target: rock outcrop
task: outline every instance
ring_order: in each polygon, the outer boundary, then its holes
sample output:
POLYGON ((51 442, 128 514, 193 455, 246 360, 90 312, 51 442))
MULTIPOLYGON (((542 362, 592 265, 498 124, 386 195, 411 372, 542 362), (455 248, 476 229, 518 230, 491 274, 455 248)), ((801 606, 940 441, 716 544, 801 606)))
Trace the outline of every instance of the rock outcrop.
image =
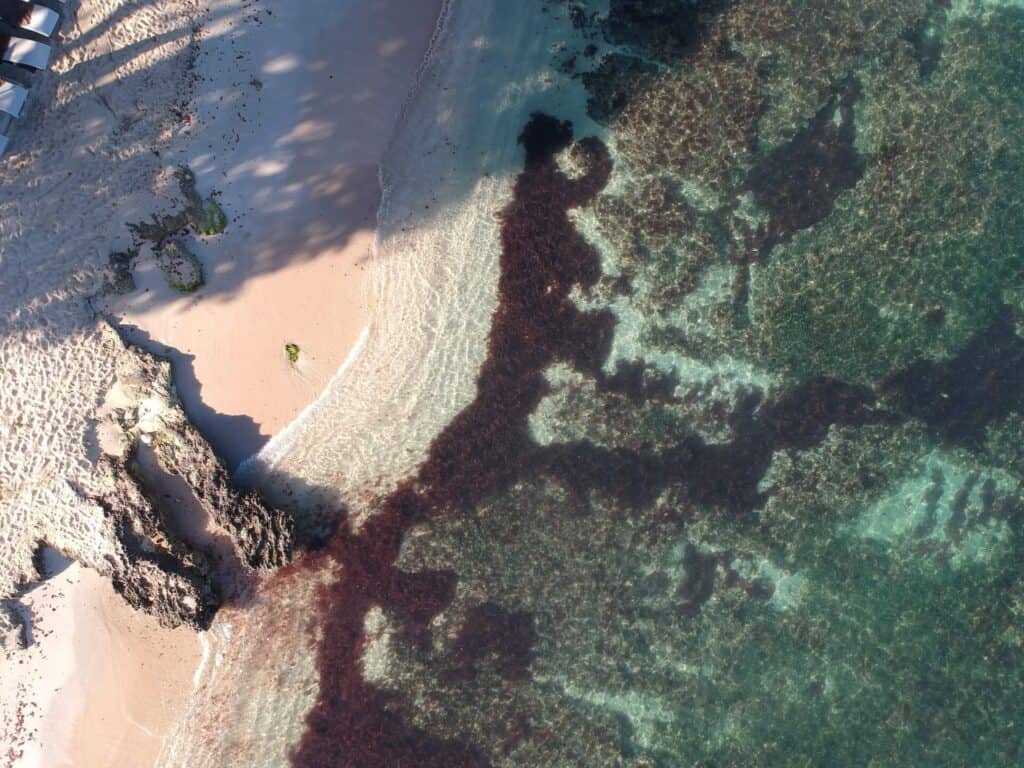
POLYGON ((234 488, 226 468, 185 415, 175 393, 169 363, 132 348, 118 369, 117 379, 100 410, 97 437, 105 473, 109 473, 106 492, 91 498, 106 511, 113 526, 120 557, 110 558, 115 587, 136 607, 152 611, 167 623, 186 623, 204 627, 223 600, 242 598, 247 583, 257 571, 275 568, 289 561, 292 553, 292 523, 284 512, 271 508, 254 492, 234 488))
MULTIPOLYGON (((257 493, 234 487, 226 467, 187 418, 176 395, 169 363, 129 346, 118 355, 113 383, 94 415, 91 432, 86 438, 95 464, 86 481, 71 484, 82 510, 91 510, 90 541, 81 547, 58 531, 38 531, 38 539, 110 577, 116 590, 133 606, 153 614, 165 625, 208 626, 218 607, 227 601, 243 601, 257 573, 286 564, 292 557, 292 520, 286 513, 268 506, 257 493)), ((33 585, 23 575, 19 580, 25 589, 33 585)), ((102 333, 116 335, 104 322, 102 333)), ((8 610, 6 624, 18 614, 8 610)))

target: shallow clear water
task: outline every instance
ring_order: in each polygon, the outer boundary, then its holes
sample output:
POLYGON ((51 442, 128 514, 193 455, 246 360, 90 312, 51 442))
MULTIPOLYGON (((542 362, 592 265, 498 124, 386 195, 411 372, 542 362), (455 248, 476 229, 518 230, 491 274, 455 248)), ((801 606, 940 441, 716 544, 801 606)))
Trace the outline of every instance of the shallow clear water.
MULTIPOLYGON (((271 579, 257 607, 221 619, 234 628, 180 742, 194 765, 423 765, 560 766, 1017 765, 1024 759, 1024 583, 1020 577, 1024 545, 1024 337, 1024 11, 1011 5, 892 0, 773 2, 652 0, 455 4, 433 67, 396 143, 389 201, 382 213, 381 296, 403 284, 417 304, 383 402, 416 403, 389 421, 357 365, 266 457, 273 483, 333 493, 341 525, 322 548, 271 579), (447 147, 446 172, 416 152, 447 147), (342 447, 359 435, 356 469, 342 447), (430 183, 432 214, 419 210, 430 183)), ((381 304, 382 337, 368 341, 366 360, 379 360, 402 335, 381 304)))

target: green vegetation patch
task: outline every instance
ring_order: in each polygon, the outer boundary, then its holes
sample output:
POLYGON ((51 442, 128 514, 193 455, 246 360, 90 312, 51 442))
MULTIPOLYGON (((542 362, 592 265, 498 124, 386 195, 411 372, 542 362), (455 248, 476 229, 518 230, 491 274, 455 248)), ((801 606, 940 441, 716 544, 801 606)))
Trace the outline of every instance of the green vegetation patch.
POLYGON ((156 261, 170 287, 180 292, 187 293, 193 292, 204 284, 204 277, 201 264, 196 256, 179 242, 175 240, 168 240, 154 250, 156 261))
POLYGON ((195 177, 192 171, 185 165, 178 169, 177 175, 180 187, 188 203, 186 214, 191 225, 198 235, 210 236, 222 233, 227 227, 227 217, 217 202, 212 196, 204 199, 197 191, 195 177))

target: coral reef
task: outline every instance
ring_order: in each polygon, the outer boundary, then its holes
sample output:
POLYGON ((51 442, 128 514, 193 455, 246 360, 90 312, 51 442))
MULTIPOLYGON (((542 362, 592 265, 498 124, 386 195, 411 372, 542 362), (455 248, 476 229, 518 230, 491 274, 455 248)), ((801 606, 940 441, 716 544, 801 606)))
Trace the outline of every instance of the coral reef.
POLYGON ((1024 124, 1020 87, 1024 79, 1024 58, 1017 43, 1024 28, 1024 15, 1009 11, 985 23, 972 20, 953 23, 946 28, 945 53, 937 70, 926 80, 920 80, 907 53, 890 68, 872 74, 857 116, 858 144, 870 158, 863 178, 849 194, 841 197, 832 216, 778 249, 767 268, 751 280, 751 314, 762 317, 757 345, 768 356, 797 371, 812 370, 864 380, 878 380, 922 355, 933 360, 948 357, 996 319, 1002 292, 1019 284, 1022 274, 1020 193, 1024 156, 1020 143, 1008 138, 1024 124))
MULTIPOLYGON (((704 12, 699 42, 685 38, 673 66, 638 71, 639 60, 615 51, 580 76, 604 110, 591 110, 613 130, 619 166, 611 189, 597 201, 590 230, 610 247, 602 252, 605 270, 630 280, 632 302, 646 322, 640 337, 651 345, 703 357, 733 352, 784 375, 828 375, 875 383, 910 362, 921 348, 933 359, 948 356, 991 321, 1000 294, 1020 281, 1020 264, 1012 257, 987 260, 982 253, 1019 254, 1020 146, 1009 138, 1021 124, 1020 12, 1008 8, 978 19, 964 15, 948 21, 942 3, 801 4, 739 2, 704 12), (717 280, 729 269, 730 290, 715 301, 716 320, 695 325, 684 320, 689 296, 717 280), (612 116, 606 108, 609 95, 619 94, 612 116), (927 57, 927 77, 920 73, 922 55, 927 57), (920 51, 925 29, 930 53, 920 51)), ((650 51, 636 29, 629 48, 658 61, 664 27, 650 31, 650 51)))
POLYGON ((320 696, 292 757, 295 765, 673 766, 678 765, 1011 765, 1021 760, 1017 715, 1024 703, 1024 580, 1021 326, 1021 37, 1024 13, 1006 8, 952 17, 941 2, 622 2, 597 19, 577 3, 567 17, 579 30, 601 29, 611 53, 579 75, 609 141, 574 140, 569 123, 537 113, 521 132, 526 161, 501 221, 500 297, 474 399, 435 440, 423 465, 361 521, 347 521, 324 548, 291 568, 332 574, 318 604, 320 696))

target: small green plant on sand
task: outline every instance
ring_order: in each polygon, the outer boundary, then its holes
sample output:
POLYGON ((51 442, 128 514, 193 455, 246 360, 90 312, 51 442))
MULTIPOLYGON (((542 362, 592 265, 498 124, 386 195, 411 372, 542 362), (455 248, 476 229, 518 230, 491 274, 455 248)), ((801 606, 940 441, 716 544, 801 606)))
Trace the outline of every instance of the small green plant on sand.
POLYGON ((285 352, 290 363, 295 364, 299 361, 300 349, 298 345, 294 343, 287 343, 285 346, 285 352))

